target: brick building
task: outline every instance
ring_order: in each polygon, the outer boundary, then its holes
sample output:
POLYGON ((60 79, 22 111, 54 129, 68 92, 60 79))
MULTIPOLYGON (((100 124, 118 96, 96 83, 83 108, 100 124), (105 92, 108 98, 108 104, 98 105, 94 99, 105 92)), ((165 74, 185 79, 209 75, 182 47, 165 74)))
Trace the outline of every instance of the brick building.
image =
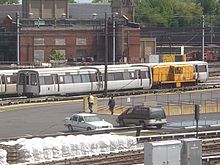
MULTIPOLYGON (((133 63, 136 62, 140 62, 140 29, 138 24, 133 23, 134 13, 134 2, 130 0, 126 3, 124 0, 118 1, 112 1, 112 4, 82 4, 81 7, 90 8, 90 12, 86 11, 87 17, 77 9, 77 5, 79 9, 80 4, 73 4, 69 8, 68 0, 42 0, 38 1, 34 0, 24 0, 22 7, 17 11, 21 10, 19 34, 20 41, 19 46, 19 64, 38 64, 49 61, 49 57, 52 51, 55 50, 61 52, 69 62, 84 61, 93 61, 100 64, 104 63, 105 42, 105 22, 107 19, 108 25, 108 50, 109 64, 111 64, 113 60, 113 37, 115 34, 115 55, 116 63, 127 62, 133 63), (105 9, 107 16, 105 19, 105 12, 97 13, 94 16, 94 12, 99 11, 100 6, 107 9, 105 9), (117 12, 119 13, 115 17, 115 33, 113 33, 113 23, 114 21, 112 15, 117 12), (52 9, 47 9, 50 5, 52 9), (79 12, 76 14, 72 13, 74 12, 79 12)), ((16 43, 16 31, 13 35, 16 43)), ((15 17, 12 23, 16 21, 15 17)), ((14 55, 16 58, 16 51, 14 55)))

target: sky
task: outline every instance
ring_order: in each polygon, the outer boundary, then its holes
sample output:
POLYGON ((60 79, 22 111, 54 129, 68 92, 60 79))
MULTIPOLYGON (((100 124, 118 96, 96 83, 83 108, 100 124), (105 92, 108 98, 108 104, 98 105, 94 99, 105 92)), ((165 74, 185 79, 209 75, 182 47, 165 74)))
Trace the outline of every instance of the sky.
MULTIPOLYGON (((77 3, 89 3, 93 0, 76 0, 77 3)), ((22 0, 19 0, 20 4, 22 0)))

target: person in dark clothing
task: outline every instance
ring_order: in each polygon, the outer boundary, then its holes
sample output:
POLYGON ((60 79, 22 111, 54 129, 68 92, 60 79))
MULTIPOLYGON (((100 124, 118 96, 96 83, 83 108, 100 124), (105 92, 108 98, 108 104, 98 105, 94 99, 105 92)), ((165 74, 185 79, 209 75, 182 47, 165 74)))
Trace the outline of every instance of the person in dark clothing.
POLYGON ((112 95, 111 98, 110 98, 108 103, 109 109, 110 110, 112 115, 113 115, 114 111, 115 103, 115 101, 112 95))

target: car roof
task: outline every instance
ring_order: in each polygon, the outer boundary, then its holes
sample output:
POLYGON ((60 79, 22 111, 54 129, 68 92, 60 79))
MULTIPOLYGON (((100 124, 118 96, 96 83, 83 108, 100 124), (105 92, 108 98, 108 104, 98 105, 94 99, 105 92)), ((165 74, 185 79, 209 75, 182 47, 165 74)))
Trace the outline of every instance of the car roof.
POLYGON ((97 114, 84 113, 77 113, 79 114, 74 114, 72 115, 85 116, 97 116, 97 114))

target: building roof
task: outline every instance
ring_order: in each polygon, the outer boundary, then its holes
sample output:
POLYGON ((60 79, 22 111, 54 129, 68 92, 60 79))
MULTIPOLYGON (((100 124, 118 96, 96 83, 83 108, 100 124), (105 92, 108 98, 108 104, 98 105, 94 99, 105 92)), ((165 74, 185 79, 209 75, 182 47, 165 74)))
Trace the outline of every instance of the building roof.
POLYGON ((69 17, 75 19, 94 19, 93 14, 96 13, 96 18, 105 18, 105 12, 109 15, 111 12, 111 8, 110 3, 78 3, 74 4, 69 4, 69 17))
MULTIPOLYGON (((70 3, 69 6, 69 17, 73 19, 94 19, 93 14, 96 13, 96 16, 98 19, 106 17, 105 16, 105 12, 107 12, 108 16, 110 15, 111 11, 111 4, 109 3, 70 3)), ((3 4, 5 5, 0 5, 0 23, 2 23, 4 18, 8 15, 10 15, 13 19, 14 21, 16 18, 16 13, 19 12, 21 16, 22 14, 22 5, 20 4, 9 4, 7 5, 3 4)))

